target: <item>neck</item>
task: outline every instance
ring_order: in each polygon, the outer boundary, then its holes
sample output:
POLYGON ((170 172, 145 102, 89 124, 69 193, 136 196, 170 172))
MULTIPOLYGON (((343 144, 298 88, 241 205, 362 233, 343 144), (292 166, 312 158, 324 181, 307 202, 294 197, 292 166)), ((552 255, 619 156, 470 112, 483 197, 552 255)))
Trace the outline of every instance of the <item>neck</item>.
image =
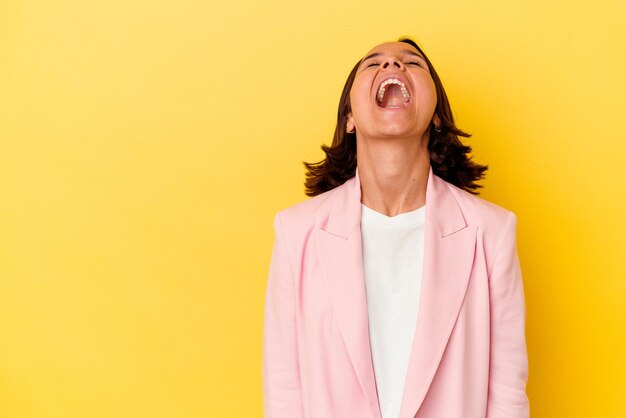
POLYGON ((357 161, 361 186, 361 203, 370 208, 388 216, 393 216, 420 208, 426 203, 426 189, 430 166, 430 157, 427 147, 428 138, 403 138, 383 139, 357 138, 357 161))

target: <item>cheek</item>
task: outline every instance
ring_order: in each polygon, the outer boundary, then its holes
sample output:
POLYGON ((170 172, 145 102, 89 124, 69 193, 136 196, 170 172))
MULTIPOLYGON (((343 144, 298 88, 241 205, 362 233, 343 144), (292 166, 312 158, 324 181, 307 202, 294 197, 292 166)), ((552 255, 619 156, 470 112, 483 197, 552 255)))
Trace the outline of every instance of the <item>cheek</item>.
POLYGON ((361 93, 357 90, 353 88, 350 93, 350 99, 352 103, 357 103, 360 101, 361 93))
POLYGON ((351 97, 354 97, 355 100, 365 100, 369 97, 372 80, 368 77, 361 76, 355 79, 351 89, 351 97))
POLYGON ((356 115, 362 109, 366 109, 370 104, 370 94, 368 88, 355 85, 351 91, 350 96, 351 105, 353 112, 356 115))
POLYGON ((415 86, 417 90, 416 92, 417 98, 420 108, 426 109, 430 110, 436 108, 437 98, 436 89, 433 81, 424 79, 418 82, 415 86))
POLYGON ((425 80, 425 84, 427 87, 426 91, 427 93, 427 97, 428 97, 434 102, 436 102, 437 98, 436 91, 436 87, 434 81, 429 76, 427 80, 425 80))

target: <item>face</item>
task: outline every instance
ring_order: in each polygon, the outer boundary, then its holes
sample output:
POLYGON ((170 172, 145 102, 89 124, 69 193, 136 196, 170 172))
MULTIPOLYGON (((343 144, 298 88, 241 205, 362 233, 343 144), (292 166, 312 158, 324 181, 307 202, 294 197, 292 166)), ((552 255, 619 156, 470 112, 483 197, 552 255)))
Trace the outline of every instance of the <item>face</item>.
POLYGON ((423 137, 433 120, 438 126, 438 119, 434 114, 436 103, 436 90, 425 59, 412 45, 402 42, 389 42, 377 46, 368 52, 358 68, 350 94, 352 113, 348 116, 347 131, 356 130, 357 136, 366 137, 423 137))

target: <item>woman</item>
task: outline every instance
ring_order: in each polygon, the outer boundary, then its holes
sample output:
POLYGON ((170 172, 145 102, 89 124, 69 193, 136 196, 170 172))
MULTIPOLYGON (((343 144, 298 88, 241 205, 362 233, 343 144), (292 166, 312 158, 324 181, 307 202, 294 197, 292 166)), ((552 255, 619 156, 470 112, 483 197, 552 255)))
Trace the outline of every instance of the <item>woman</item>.
POLYGON ((306 187, 310 199, 279 211, 274 218, 275 238, 266 291, 263 348, 263 391, 265 418, 520 418, 529 416, 529 403, 526 393, 528 369, 525 335, 525 301, 516 243, 516 214, 476 196, 476 182, 488 167, 473 163, 467 155, 472 149, 459 141, 458 136, 470 136, 456 128, 443 86, 427 56, 411 39, 377 45, 351 71, 342 93, 333 145, 322 147, 327 157, 317 164, 304 163, 308 169, 306 187))

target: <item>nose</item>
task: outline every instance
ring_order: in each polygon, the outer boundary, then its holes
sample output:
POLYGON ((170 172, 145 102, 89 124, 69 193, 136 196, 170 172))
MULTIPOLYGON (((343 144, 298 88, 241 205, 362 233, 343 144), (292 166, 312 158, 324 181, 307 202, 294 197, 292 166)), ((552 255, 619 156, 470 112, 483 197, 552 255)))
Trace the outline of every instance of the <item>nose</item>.
POLYGON ((399 69, 404 69, 404 65, 400 59, 399 61, 396 57, 392 56, 390 56, 386 58, 382 64, 382 68, 386 69, 390 66, 392 66, 399 69))

